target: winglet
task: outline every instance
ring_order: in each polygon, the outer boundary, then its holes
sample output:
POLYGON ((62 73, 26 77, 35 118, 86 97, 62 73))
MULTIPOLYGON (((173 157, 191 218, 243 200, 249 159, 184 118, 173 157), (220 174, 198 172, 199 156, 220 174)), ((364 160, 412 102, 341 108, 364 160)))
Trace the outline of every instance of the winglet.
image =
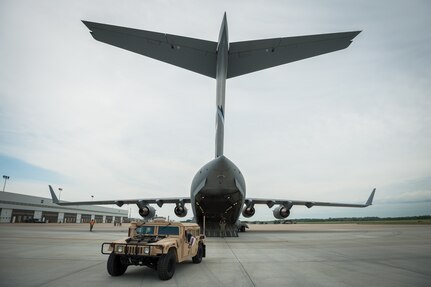
POLYGON ((81 21, 91 32, 92 30, 92 25, 90 25, 94 23, 93 22, 82 20, 81 21))
POLYGON ((53 189, 50 184, 49 187, 53 203, 58 204, 59 202, 59 201, 53 190, 53 189))
POLYGON ((376 189, 377 188, 374 188, 369 197, 365 205, 368 206, 372 205, 372 203, 376 189))

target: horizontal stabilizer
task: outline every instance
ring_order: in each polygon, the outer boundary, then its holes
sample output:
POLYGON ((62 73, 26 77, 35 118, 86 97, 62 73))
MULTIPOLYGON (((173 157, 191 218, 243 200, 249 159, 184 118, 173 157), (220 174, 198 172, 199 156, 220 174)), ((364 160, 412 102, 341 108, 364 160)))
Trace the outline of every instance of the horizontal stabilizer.
MULTIPOLYGON (((218 43, 210 41, 174 35, 105 24, 86 21, 82 21, 89 29, 93 38, 99 41, 186 69, 216 79, 217 47, 218 43)), ((227 79, 253 72, 292 62, 347 48, 360 31, 347 32, 290 37, 266 39, 229 43, 227 79)))
POLYGON ((284 64, 347 48, 355 37, 361 32, 355 31, 353 32, 348 32, 325 34, 291 37, 258 40, 230 43, 228 66, 228 73, 227 77, 231 78, 253 72, 284 64))
POLYGON ((216 70, 216 55, 217 43, 209 41, 167 34, 129 28, 92 22, 86 21, 82 21, 89 29, 93 38, 99 41, 130 51, 186 69, 210 77, 215 78, 216 70))

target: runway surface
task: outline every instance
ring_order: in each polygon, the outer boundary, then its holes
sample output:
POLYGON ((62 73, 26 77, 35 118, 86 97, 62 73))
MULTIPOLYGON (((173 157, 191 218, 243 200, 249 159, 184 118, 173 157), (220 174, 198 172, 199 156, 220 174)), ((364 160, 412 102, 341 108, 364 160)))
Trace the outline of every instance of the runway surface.
POLYGON ((94 232, 90 233, 86 224, 1 224, 0 229, 0 286, 188 286, 373 286, 430 286, 431 278, 431 225, 377 225, 333 224, 252 225, 249 232, 243 233, 237 238, 207 238, 207 257, 199 264, 186 263, 178 264, 174 277, 168 281, 160 281, 156 272, 149 268, 131 266, 123 276, 113 278, 107 274, 106 267, 107 256, 100 253, 100 243, 127 236, 127 226, 117 227, 107 224, 96 224, 94 232))

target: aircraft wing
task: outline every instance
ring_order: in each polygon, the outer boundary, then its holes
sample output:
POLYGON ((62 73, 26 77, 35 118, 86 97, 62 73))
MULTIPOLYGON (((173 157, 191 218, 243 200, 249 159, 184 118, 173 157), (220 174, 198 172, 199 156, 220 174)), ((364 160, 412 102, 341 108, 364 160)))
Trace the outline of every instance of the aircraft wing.
POLYGON ((359 31, 324 34, 313 35, 292 37, 278 38, 230 43, 229 49, 228 70, 227 78, 231 78, 253 72, 284 64, 347 48, 355 37, 361 32, 359 31))
POLYGON ((92 201, 70 202, 65 202, 59 201, 52 188, 50 184, 49 187, 53 203, 64 206, 87 205, 107 205, 114 204, 120 207, 125 204, 135 204, 139 203, 144 204, 157 204, 160 208, 164 204, 177 204, 182 203, 180 204, 190 203, 190 197, 163 198, 155 198, 149 199, 145 198, 139 199, 112 200, 98 201, 92 201))
POLYGON ((277 199, 272 199, 252 198, 248 198, 244 201, 246 205, 255 204, 266 204, 270 208, 277 204, 283 205, 290 209, 294 205, 303 205, 309 208, 316 206, 320 206, 343 207, 354 207, 361 208, 370 206, 372 203, 376 189, 374 188, 365 204, 340 203, 326 202, 309 201, 289 200, 285 199, 281 200, 277 199))
POLYGON ((215 79, 216 73, 216 55, 217 43, 215 42, 180 36, 116 26, 86 21, 81 21, 88 27, 93 38, 99 41, 133 52, 196 72, 215 79))

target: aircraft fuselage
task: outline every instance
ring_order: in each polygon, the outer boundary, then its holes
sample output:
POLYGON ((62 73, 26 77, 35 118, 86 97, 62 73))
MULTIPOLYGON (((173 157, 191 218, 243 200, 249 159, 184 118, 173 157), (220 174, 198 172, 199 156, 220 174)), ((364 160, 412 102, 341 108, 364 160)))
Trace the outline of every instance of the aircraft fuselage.
POLYGON ((225 14, 220 30, 217 48, 216 81, 216 106, 217 104, 216 119, 215 152, 215 159, 209 162, 198 171, 193 180, 191 187, 191 203, 196 222, 203 226, 205 217, 205 223, 211 224, 215 224, 224 219, 228 225, 232 225, 236 223, 240 215, 245 198, 245 181, 237 166, 223 155, 224 131, 225 99, 225 91, 228 67, 228 56, 229 46, 227 21, 225 14))
POLYGON ((193 179, 191 187, 191 206, 197 223, 203 226, 205 216, 205 225, 218 223, 223 217, 228 225, 234 225, 238 220, 245 200, 246 192, 245 180, 241 172, 234 163, 224 156, 221 156, 205 164, 196 174, 193 179))

